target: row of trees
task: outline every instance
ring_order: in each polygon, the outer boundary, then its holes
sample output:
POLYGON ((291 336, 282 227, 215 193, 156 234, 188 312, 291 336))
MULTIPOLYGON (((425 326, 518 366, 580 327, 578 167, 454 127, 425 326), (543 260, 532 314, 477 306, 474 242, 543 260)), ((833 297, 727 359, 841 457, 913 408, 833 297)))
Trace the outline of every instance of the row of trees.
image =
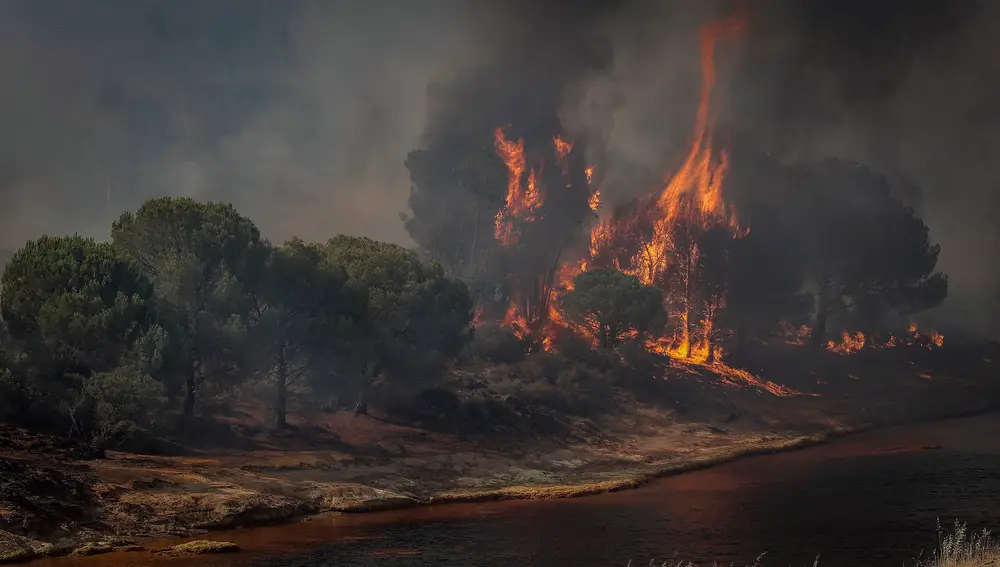
POLYGON ((339 236, 321 245, 294 239, 279 247, 261 239, 258 229, 230 205, 198 202, 187 198, 161 198, 146 202, 135 213, 125 213, 113 224, 110 243, 79 237, 43 237, 30 242, 12 256, 3 274, 0 308, 4 323, 0 367, 0 416, 36 427, 60 425, 111 440, 148 426, 168 408, 176 405, 187 415, 194 415, 201 392, 222 390, 254 377, 273 384, 275 425, 285 425, 288 388, 307 381, 316 390, 348 387, 358 394, 358 411, 366 411, 366 391, 379 377, 405 385, 432 374, 462 349, 471 336, 472 301, 464 283, 446 277, 439 266, 425 263, 411 250, 366 238, 339 236))

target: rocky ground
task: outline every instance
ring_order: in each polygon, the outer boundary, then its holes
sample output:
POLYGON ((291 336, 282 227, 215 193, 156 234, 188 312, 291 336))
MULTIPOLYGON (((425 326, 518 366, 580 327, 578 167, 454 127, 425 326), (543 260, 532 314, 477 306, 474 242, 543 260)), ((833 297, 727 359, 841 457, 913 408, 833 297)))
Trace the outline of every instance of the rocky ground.
MULTIPOLYGON (((348 411, 315 415, 278 435, 259 426, 263 413, 248 400, 215 421, 239 433, 240 442, 212 448, 187 448, 172 455, 147 455, 108 451, 102 455, 63 439, 0 426, 0 562, 63 553, 87 554, 138 549, 143 541, 188 537, 207 532, 280 522, 322 512, 357 512, 438 502, 514 498, 568 497, 635 486, 654 476, 728 460, 744 454, 790 448, 824 440, 829 435, 881 425, 982 411, 992 406, 996 391, 989 378, 996 371, 990 359, 963 362, 897 360, 850 366, 833 359, 815 367, 784 372, 783 383, 804 393, 780 398, 754 387, 724 385, 724 377, 708 371, 671 373, 672 389, 653 396, 622 396, 614 410, 594 419, 565 418, 559 432, 514 436, 476 436, 398 423, 381 414, 355 417, 348 411)), ((761 361, 762 370, 778 376, 777 366, 761 361)))

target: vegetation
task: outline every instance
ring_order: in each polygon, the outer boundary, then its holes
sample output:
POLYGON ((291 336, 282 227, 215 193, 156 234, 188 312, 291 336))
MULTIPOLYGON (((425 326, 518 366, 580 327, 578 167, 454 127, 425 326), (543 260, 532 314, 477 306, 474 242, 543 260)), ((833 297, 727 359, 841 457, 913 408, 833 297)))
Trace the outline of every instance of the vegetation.
MULTIPOLYGON (((956 522, 952 533, 946 533, 938 526, 939 545, 935 551, 927 557, 917 559, 914 564, 918 567, 984 567, 1000 563, 1000 543, 994 538, 989 530, 984 529, 978 532, 969 532, 965 523, 956 522)), ((682 561, 665 561, 658 564, 662 567, 697 567, 693 562, 682 561)), ((765 564, 766 554, 761 554, 749 567, 760 567, 765 564)), ((821 558, 817 556, 812 563, 813 567, 817 567, 822 564, 821 558)), ((648 565, 658 565, 652 560, 648 565)))
POLYGON ((663 307, 663 300, 660 290, 652 286, 645 286, 634 276, 630 276, 616 270, 599 269, 583 272, 574 278, 573 288, 562 297, 561 307, 569 320, 584 330, 601 348, 608 349, 621 344, 628 338, 659 330, 667 319, 663 307))
POLYGON ((891 192, 884 178, 857 164, 836 161, 790 166, 764 163, 750 179, 732 178, 734 204, 753 231, 734 232, 733 224, 695 215, 663 231, 658 212, 640 200, 620 206, 588 268, 565 281, 563 253, 576 245, 568 235, 579 234, 591 211, 588 180, 573 173, 582 167, 582 154, 541 144, 567 167, 548 172, 574 187, 561 202, 554 193, 537 220, 510 218, 510 227, 495 225, 495 211, 509 182, 491 143, 461 144, 466 158, 458 169, 448 169, 445 147, 411 153, 408 164, 416 182, 408 225, 418 243, 418 251, 364 237, 336 236, 321 244, 292 239, 279 247, 263 240, 255 224, 230 205, 183 198, 154 198, 112 223, 110 244, 84 238, 43 236, 14 253, 4 271, 0 301, 0 420, 113 444, 151 434, 176 417, 203 413, 206 398, 230 399, 240 387, 265 386, 276 429, 287 427, 290 389, 304 389, 331 408, 353 403, 355 414, 366 414, 376 391, 385 410, 400 398, 416 400, 450 423, 482 424, 511 413, 550 423, 527 405, 583 417, 607 404, 613 386, 655 388, 647 378, 663 371, 652 352, 713 364, 721 354, 776 333, 782 324, 811 324, 813 342, 824 340, 830 326, 853 327, 873 337, 888 319, 921 311, 940 303, 947 293, 947 277, 935 271, 939 251, 923 222, 891 192), (476 369, 505 402, 479 396, 460 400, 445 387, 464 364, 489 363, 476 369), (444 219, 430 204, 441 191, 468 195, 447 205, 494 212, 478 223, 450 208, 444 219), (482 276, 496 280, 506 278, 487 299, 464 282, 482 276), (763 181, 773 189, 765 192, 745 189, 763 181), (504 327, 484 323, 512 317, 504 327))
POLYGON ((157 198, 124 215, 112 226, 112 244, 81 237, 39 237, 14 254, 5 270, 0 298, 0 420, 41 430, 56 429, 103 444, 114 444, 155 432, 174 409, 193 417, 205 392, 224 393, 247 381, 271 383, 275 427, 286 426, 288 388, 302 384, 316 391, 353 389, 359 397, 358 411, 367 409, 366 393, 380 376, 392 387, 418 386, 462 352, 471 337, 472 301, 464 283, 445 277, 441 268, 424 262, 407 249, 363 238, 337 237, 324 245, 292 240, 279 247, 262 240, 255 225, 229 205, 178 198, 157 198))

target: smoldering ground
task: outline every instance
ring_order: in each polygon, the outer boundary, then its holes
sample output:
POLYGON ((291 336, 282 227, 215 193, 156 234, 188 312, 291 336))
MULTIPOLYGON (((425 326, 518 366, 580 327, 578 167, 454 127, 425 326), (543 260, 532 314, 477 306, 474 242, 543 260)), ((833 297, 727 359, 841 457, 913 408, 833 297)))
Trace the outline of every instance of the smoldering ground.
MULTIPOLYGON (((230 200, 276 241, 294 234, 317 240, 342 231, 406 243, 410 239, 397 214, 406 209, 410 183, 404 157, 462 119, 489 122, 507 109, 553 105, 564 128, 587 136, 589 157, 601 165, 610 200, 644 192, 684 158, 700 86, 698 30, 705 22, 739 8, 735 2, 460 2, 456 0, 347 2, 109 0, 84 5, 66 0, 17 0, 0 5, 0 97, 0 247, 13 248, 36 234, 79 232, 104 238, 110 220, 153 194, 230 200)), ((983 331, 994 332, 1000 286, 996 265, 1000 200, 992 184, 1000 152, 991 135, 997 124, 1000 6, 985 0, 809 0, 746 0, 750 31, 740 43, 720 49, 715 104, 720 128, 737 131, 780 160, 795 161, 837 156, 864 162, 890 175, 900 193, 920 210, 942 250, 939 268, 951 274, 951 293, 941 313, 983 331)))

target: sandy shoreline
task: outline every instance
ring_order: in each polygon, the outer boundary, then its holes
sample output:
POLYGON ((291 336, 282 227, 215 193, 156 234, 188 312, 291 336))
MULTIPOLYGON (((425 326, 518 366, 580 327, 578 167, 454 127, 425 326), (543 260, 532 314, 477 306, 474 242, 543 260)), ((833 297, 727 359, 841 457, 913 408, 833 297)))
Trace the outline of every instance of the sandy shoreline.
MULTIPOLYGON (((298 484, 312 489, 307 496, 301 493, 298 499, 289 498, 283 490, 264 493, 239 492, 234 485, 218 486, 214 500, 209 491, 170 491, 175 507, 164 506, 168 500, 160 500, 160 515, 173 515, 179 529, 173 533, 129 532, 126 518, 120 517, 114 533, 83 532, 81 537, 54 544, 35 541, 5 542, 8 549, 13 543, 16 548, 0 551, 3 562, 19 562, 33 559, 94 552, 136 551, 136 544, 153 551, 170 544, 195 539, 224 540, 235 529, 290 523, 325 514, 374 512, 453 503, 469 503, 502 500, 571 498, 637 488, 657 478, 684 473, 719 465, 750 456, 798 450, 821 444, 831 439, 881 428, 969 416, 994 411, 991 405, 977 405, 946 412, 883 423, 860 424, 855 427, 840 426, 810 435, 743 435, 727 444, 718 444, 692 449, 685 455, 659 460, 647 458, 644 463, 631 459, 603 463, 601 467, 581 474, 550 474, 551 483, 496 485, 479 489, 457 488, 393 490, 352 482, 324 483, 303 477, 298 484), (185 497, 194 497, 207 521, 192 521, 190 506, 184 505, 185 497)), ((144 468, 154 475, 167 476, 162 469, 144 468)), ((133 495, 154 495, 137 491, 133 495)), ((286 472, 296 475, 302 470, 286 472)), ((264 477, 272 482, 277 477, 264 477)))

